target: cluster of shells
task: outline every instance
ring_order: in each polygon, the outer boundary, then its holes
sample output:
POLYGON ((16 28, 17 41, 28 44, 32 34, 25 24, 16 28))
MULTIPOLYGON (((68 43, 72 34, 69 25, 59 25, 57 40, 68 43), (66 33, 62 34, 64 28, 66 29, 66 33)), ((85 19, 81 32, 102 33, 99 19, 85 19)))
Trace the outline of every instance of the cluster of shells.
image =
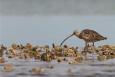
MULTIPOLYGON (((7 57, 9 59, 15 58, 16 59, 23 59, 27 60, 31 59, 43 61, 49 62, 54 61, 52 60, 59 62, 57 63, 63 62, 67 62, 69 64, 76 64, 81 63, 86 60, 87 56, 87 52, 89 54, 96 53, 97 55, 97 60, 100 61, 104 61, 106 60, 115 58, 115 46, 113 45, 105 45, 97 47, 89 47, 89 51, 85 52, 87 51, 79 50, 79 47, 76 47, 65 45, 61 47, 58 45, 53 44, 51 48, 49 45, 39 46, 38 45, 34 46, 32 44, 28 43, 25 45, 21 45, 23 44, 17 45, 19 44, 13 44, 9 47, 5 47, 4 45, 0 45, 0 63, 5 63, 5 59, 7 57), (83 53, 86 52, 86 54, 83 53), (5 57, 4 56, 5 54, 5 57)), ((4 68, 6 71, 10 71, 14 70, 12 68, 14 66, 10 65, 7 65, 7 63, 4 67, 4 68), (10 66, 11 68, 9 68, 10 66)), ((43 70, 41 67, 39 70, 34 68, 33 67, 32 72, 37 70, 38 71, 43 71, 43 70)))

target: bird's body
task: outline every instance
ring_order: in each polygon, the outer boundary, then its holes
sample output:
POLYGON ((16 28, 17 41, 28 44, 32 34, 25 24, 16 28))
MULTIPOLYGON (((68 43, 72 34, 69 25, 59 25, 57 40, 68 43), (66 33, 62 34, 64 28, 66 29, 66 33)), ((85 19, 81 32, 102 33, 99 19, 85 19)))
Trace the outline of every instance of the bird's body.
POLYGON ((61 45, 69 38, 74 35, 81 39, 83 39, 85 42, 85 46, 84 50, 87 50, 88 43, 91 43, 89 42, 93 43, 93 47, 94 46, 94 42, 95 42, 107 39, 108 38, 104 37, 95 31, 93 30, 87 29, 85 29, 80 32, 76 32, 78 31, 72 32, 74 33, 62 41, 63 42, 59 45, 61 45))
POLYGON ((95 42, 107 39, 108 38, 104 37, 95 31, 94 30, 86 29, 84 30, 79 34, 79 38, 82 39, 87 42, 95 42))

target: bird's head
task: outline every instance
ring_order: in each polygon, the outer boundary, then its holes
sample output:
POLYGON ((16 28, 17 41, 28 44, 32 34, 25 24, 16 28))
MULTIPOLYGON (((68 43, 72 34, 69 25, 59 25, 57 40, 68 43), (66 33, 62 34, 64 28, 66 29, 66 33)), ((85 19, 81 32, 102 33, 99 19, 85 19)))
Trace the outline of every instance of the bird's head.
POLYGON ((76 31, 73 31, 73 35, 78 36, 79 36, 80 32, 78 30, 74 30, 76 31))

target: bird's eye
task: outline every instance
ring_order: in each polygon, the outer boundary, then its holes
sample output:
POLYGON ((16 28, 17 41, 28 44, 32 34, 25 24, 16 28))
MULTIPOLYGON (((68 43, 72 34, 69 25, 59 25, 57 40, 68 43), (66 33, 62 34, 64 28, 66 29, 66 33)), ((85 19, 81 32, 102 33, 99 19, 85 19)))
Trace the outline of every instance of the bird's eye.
POLYGON ((76 33, 77 32, 73 32, 74 36, 76 33))

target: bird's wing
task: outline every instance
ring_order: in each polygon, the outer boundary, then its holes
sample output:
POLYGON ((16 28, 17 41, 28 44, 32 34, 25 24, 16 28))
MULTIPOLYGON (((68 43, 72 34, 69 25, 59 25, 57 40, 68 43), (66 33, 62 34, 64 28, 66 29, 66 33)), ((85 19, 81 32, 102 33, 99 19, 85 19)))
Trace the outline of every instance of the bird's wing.
POLYGON ((83 34, 82 38, 85 38, 86 40, 90 39, 91 36, 88 34, 83 34))
POLYGON ((104 37, 95 31, 94 30, 86 29, 82 31, 80 35, 81 38, 88 41, 99 41, 104 39, 106 37, 104 37))

